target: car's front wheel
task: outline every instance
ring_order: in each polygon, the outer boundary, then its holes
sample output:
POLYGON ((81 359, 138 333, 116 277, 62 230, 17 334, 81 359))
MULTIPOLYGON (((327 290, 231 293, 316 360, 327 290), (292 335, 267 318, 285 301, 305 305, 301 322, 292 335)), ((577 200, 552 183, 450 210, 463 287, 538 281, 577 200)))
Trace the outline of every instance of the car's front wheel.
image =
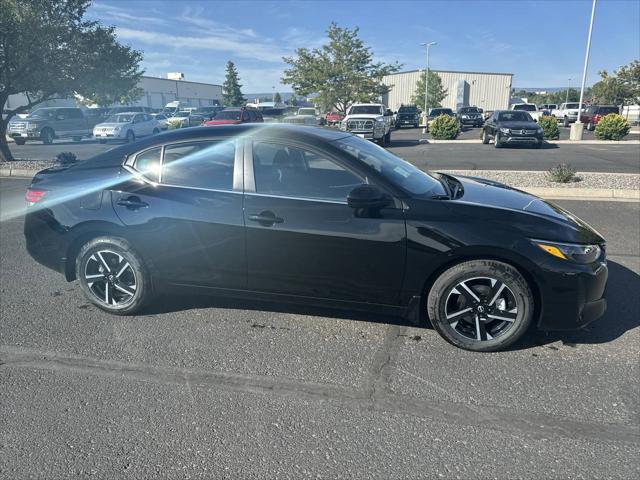
POLYGON ((490 141, 488 133, 486 129, 483 129, 482 136, 482 143, 485 144, 489 144, 489 140, 490 141))
POLYGON ((76 277, 79 281, 84 294, 93 304, 110 313, 121 315, 133 314, 141 310, 150 299, 152 290, 150 276, 140 256, 125 239, 114 237, 106 236, 93 239, 82 247, 76 259, 76 277))
POLYGON ((456 265, 443 272, 436 280, 428 293, 427 302, 427 312, 433 326, 443 338, 454 345, 464 349, 485 352, 501 350, 518 340, 530 326, 534 313, 534 299, 530 288, 525 278, 513 266, 499 261, 486 259, 468 261, 456 265))
POLYGON ((135 141, 135 134, 132 130, 128 130, 126 134, 126 141, 127 143, 131 143, 135 141))
POLYGON ((16 145, 20 145, 20 146, 25 144, 26 143, 26 139, 22 138, 15 138, 14 140, 16 144, 16 145))
POLYGON ((494 137, 494 147, 496 148, 500 148, 502 147, 502 143, 499 132, 497 130, 494 137))

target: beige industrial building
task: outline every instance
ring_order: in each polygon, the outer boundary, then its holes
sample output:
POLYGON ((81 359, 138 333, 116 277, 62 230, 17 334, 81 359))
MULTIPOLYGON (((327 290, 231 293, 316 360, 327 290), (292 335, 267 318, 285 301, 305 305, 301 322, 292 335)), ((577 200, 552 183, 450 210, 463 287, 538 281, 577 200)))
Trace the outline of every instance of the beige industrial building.
MULTIPOLYGON (((441 103, 443 107, 455 110, 462 106, 476 106, 488 111, 508 108, 512 84, 513 73, 466 72, 456 71, 443 71, 431 70, 440 76, 443 86, 447 90, 447 95, 441 103)), ((412 98, 416 91, 417 82, 425 70, 414 70, 385 76, 382 82, 390 87, 390 91, 382 97, 383 103, 393 110, 397 110, 401 104, 412 103, 412 98)))

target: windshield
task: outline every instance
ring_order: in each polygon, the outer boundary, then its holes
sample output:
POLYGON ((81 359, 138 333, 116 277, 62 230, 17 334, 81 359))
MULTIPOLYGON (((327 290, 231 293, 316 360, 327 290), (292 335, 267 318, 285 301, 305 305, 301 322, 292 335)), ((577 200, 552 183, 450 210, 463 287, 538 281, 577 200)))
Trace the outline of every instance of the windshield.
POLYGON ((381 115, 381 107, 377 106, 369 106, 363 105, 361 106, 355 106, 351 107, 349 114, 351 115, 360 114, 366 114, 381 115))
POLYGON ((432 109, 430 114, 429 115, 429 116, 448 115, 452 115, 452 110, 450 109, 432 109))
POLYGON ((458 110, 459 113, 480 113, 477 107, 465 107, 458 110))
POLYGON ((600 115, 604 115, 612 113, 618 113, 619 111, 618 107, 613 106, 611 107, 600 107, 598 108, 598 112, 600 115))
POLYGON ((400 107, 398 111, 398 113, 417 113, 418 109, 415 107, 400 107))
POLYGON ((565 106, 566 109, 577 109, 579 107, 579 103, 567 103, 565 106))
POLYGON ((108 117, 105 121, 105 123, 128 123, 132 122, 132 121, 134 114, 115 114, 117 115, 112 115, 108 117))
POLYGON ((29 113, 26 118, 53 118, 54 116, 54 110, 46 109, 38 109, 33 112, 29 113))
POLYGON ((513 110, 515 111, 500 112, 498 120, 501 121, 511 121, 528 122, 526 121, 532 122, 533 120, 531 116, 526 112, 513 110))
POLYGON ((514 105, 513 110, 526 111, 535 111, 537 110, 535 105, 531 104, 521 104, 517 105, 514 105))
POLYGON ((314 108, 303 108, 298 110, 298 115, 310 115, 315 116, 316 113, 314 108))
POLYGON ((373 169, 380 173, 391 182, 416 196, 427 197, 438 195, 446 195, 447 193, 443 185, 435 178, 373 143, 355 136, 350 136, 332 142, 345 152, 363 162, 373 169))
POLYGON ((239 111, 223 111, 216 114, 215 119, 216 120, 240 120, 241 112, 239 111))

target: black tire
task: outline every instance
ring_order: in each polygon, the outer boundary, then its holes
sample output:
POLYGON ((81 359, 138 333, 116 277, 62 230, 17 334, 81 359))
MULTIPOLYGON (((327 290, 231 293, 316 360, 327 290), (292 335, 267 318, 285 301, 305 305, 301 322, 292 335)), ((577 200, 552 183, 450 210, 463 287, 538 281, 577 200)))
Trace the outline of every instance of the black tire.
POLYGON ((72 139, 74 142, 81 142, 82 138, 81 136, 76 136, 72 137, 72 139))
POLYGON ((106 144, 107 142, 107 140, 105 139, 100 139, 99 142, 101 144, 106 144))
POLYGON ((542 147, 543 143, 543 141, 539 141, 534 144, 534 148, 539 149, 542 147))
POLYGON ((481 352, 486 352, 502 350, 520 339, 530 326, 534 316, 534 299, 530 288, 524 277, 513 266, 499 261, 486 259, 468 261, 456 265, 443 272, 436 280, 428 293, 427 302, 427 312, 432 325, 445 340, 460 348, 481 352), (462 281, 480 301, 475 303, 471 294, 467 292, 458 293, 457 287, 461 286, 462 281), (472 312, 459 314, 469 308, 472 312), (487 318, 491 316, 498 316, 498 319, 487 318), (480 315, 486 316, 482 321, 480 315), (479 314, 481 310, 485 313, 479 314))
POLYGON ((587 130, 589 131, 593 131, 594 129, 594 128, 591 122, 589 122, 586 127, 587 130))
POLYGON ((55 136, 53 131, 49 128, 46 128, 41 131, 40 137, 42 140, 43 144, 47 145, 51 145, 53 143, 54 137, 55 136))
POLYGON ((132 130, 128 130, 126 136, 126 140, 125 138, 126 143, 131 143, 135 141, 135 134, 132 130))
POLYGON ((500 139, 500 136, 499 131, 496 131, 494 138, 494 148, 500 148, 502 147, 502 143, 500 139))
POLYGON ((150 275, 140 256, 125 239, 117 237, 105 236, 92 239, 81 248, 76 259, 76 276, 87 299, 101 309, 113 314, 122 315, 128 315, 136 313, 143 309, 152 297, 152 287, 150 275), (120 289, 129 290, 133 295, 124 292, 120 289), (104 268, 105 262, 110 270, 104 268), (96 279, 86 277, 104 277, 96 279), (106 294, 105 299, 100 297, 106 294), (108 304, 107 299, 111 300, 108 304))
POLYGON ((154 128, 153 132, 151 133, 154 135, 156 135, 160 133, 160 130, 158 128, 154 128))
POLYGON ((569 127, 569 121, 567 117, 564 117, 563 122, 563 126, 566 127, 564 128, 569 127))
POLYGON ((385 135, 384 140, 384 146, 389 146, 391 142, 391 131, 390 131, 385 135))
POLYGON ((487 144, 489 144, 490 138, 489 140, 489 136, 486 130, 487 129, 483 129, 482 134, 482 143, 486 145, 487 144))
POLYGON ((418 122, 417 124, 416 122, 413 126, 414 128, 418 128, 419 126, 418 122))
POLYGON ((26 139, 22 138, 14 138, 14 141, 16 145, 20 145, 20 146, 25 144, 26 143, 26 139))

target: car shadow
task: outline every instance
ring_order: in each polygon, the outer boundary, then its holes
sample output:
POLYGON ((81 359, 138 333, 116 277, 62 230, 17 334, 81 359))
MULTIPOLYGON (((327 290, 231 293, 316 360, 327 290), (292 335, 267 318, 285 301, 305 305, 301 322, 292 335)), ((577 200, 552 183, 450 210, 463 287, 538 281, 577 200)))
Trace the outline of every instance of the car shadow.
POLYGON ((580 330, 561 332, 544 332, 533 329, 524 339, 515 345, 513 349, 522 349, 554 343, 559 341, 568 346, 574 347, 581 344, 598 344, 607 343, 617 339, 627 332, 640 326, 640 298, 637 294, 640 290, 640 275, 628 268, 614 261, 608 261, 609 276, 607 286, 607 310, 602 318, 597 320, 580 330))
POLYGON ((500 147, 503 149, 515 149, 540 150, 557 149, 560 147, 554 143, 549 143, 546 141, 544 141, 540 148, 536 148, 528 144, 504 144, 500 147))
POLYGON ((394 140, 393 137, 389 145, 390 148, 401 147, 407 147, 416 146, 420 144, 420 143, 419 139, 402 139, 394 140))

